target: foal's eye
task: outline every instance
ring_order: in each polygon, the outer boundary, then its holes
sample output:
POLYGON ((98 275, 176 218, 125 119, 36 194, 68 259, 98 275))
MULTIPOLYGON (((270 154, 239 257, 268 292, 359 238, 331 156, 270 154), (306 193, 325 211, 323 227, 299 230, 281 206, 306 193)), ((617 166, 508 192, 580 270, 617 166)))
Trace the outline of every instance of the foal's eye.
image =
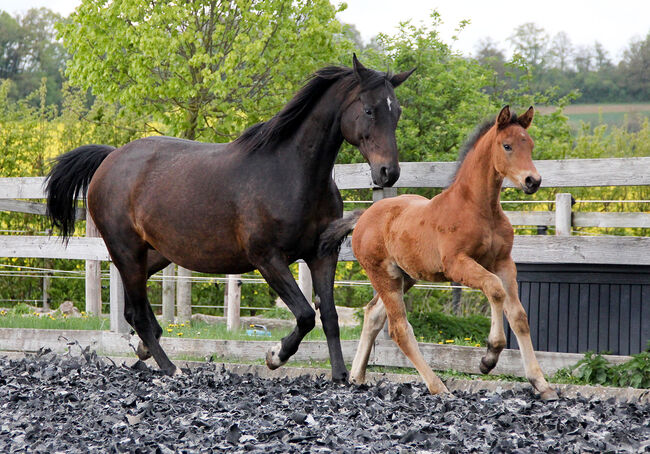
POLYGON ((372 110, 368 107, 364 107, 364 111, 368 116, 372 116, 372 110))
POLYGON ((509 152, 512 151, 512 147, 508 144, 503 144, 504 149, 509 152))

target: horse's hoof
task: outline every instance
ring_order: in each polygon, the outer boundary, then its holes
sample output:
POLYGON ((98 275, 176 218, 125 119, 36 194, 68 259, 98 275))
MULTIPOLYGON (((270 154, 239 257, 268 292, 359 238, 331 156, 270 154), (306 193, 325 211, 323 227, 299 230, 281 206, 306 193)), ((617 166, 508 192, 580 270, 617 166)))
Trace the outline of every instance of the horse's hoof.
POLYGON ((180 367, 175 367, 175 369, 172 375, 173 376, 183 376, 184 374, 181 369, 180 367))
POLYGON ((554 389, 549 387, 549 388, 544 391, 540 393, 540 396, 541 400, 546 401, 554 401, 559 399, 559 397, 557 393, 554 389))
POLYGON ((274 370, 284 365, 287 361, 280 360, 279 355, 281 348, 281 343, 274 346, 267 351, 266 358, 266 364, 269 369, 274 370))
POLYGON ((365 384, 366 380, 365 374, 360 376, 360 374, 358 375, 351 375, 349 379, 349 383, 356 385, 361 385, 365 384))
POLYGON ((336 384, 348 384, 348 376, 347 371, 346 373, 340 374, 332 375, 332 382, 336 384))
POLYGON ((136 350, 136 354, 140 360, 144 361, 150 358, 151 358, 152 355, 149 350, 144 344, 141 339, 136 350))

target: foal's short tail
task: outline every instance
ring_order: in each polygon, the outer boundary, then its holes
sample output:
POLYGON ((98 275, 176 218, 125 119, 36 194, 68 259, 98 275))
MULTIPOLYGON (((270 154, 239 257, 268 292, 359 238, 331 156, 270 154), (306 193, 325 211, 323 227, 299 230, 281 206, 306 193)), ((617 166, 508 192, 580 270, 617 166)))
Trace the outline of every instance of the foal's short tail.
POLYGON ((363 210, 357 210, 342 218, 330 223, 320 236, 319 247, 319 257, 325 257, 338 252, 343 241, 346 237, 355 227, 358 220, 363 213, 363 210))
POLYGON ((93 175, 102 162, 115 148, 107 145, 83 145, 56 158, 56 162, 46 179, 47 213, 53 225, 61 229, 63 240, 69 238, 74 231, 76 203, 81 193, 84 198, 93 175))

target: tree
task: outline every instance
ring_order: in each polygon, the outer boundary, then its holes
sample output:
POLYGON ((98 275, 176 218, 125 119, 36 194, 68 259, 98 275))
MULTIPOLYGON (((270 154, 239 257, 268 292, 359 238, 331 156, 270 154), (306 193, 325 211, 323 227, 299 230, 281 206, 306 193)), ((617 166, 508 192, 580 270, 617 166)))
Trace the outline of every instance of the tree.
POLYGON ((638 102, 650 100, 650 73, 647 68, 650 68, 650 32, 645 39, 631 42, 629 48, 625 51, 619 67, 626 90, 631 99, 638 102))
POLYGON ((573 46, 567 33, 562 31, 556 34, 552 40, 549 54, 552 59, 555 68, 559 69, 562 72, 568 70, 568 64, 573 52, 573 46))
POLYGON ((62 20, 61 16, 46 8, 29 9, 24 16, 12 17, 5 12, 0 12, 0 78, 10 79, 14 82, 10 96, 15 100, 24 98, 39 88, 42 78, 46 79, 48 105, 61 102, 62 71, 67 56, 61 43, 57 42, 54 27, 56 23, 62 20))
POLYGON ((536 69, 541 69, 544 65, 548 57, 547 52, 548 43, 549 39, 548 35, 543 28, 529 22, 518 26, 508 40, 512 44, 514 51, 522 56, 527 62, 531 66, 536 69))
POLYGON ((73 56, 68 65, 67 73, 72 83, 88 88, 110 101, 117 101, 136 113, 152 115, 152 119, 163 127, 149 123, 163 132, 191 139, 230 140, 246 126, 267 117, 281 106, 310 72, 327 63, 335 60, 346 41, 334 38, 334 34, 340 34, 341 27, 334 17, 337 10, 326 0, 235 0, 229 1, 207 0, 142 2, 138 0, 84 0, 67 22, 58 27, 65 44, 73 56))

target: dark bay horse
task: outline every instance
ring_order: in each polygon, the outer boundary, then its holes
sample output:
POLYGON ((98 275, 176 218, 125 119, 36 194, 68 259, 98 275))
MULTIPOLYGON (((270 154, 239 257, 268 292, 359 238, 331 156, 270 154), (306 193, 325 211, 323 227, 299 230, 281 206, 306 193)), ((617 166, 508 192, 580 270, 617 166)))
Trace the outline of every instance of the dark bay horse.
POLYGON ((74 209, 77 196, 87 190, 87 207, 123 280, 126 294, 125 317, 143 341, 136 352, 143 360, 152 355, 161 369, 169 375, 178 371, 162 349, 158 340, 162 331, 147 300, 146 283, 149 277, 172 262, 198 272, 236 274, 258 270, 296 316, 297 328, 267 353, 266 364, 273 369, 283 365, 297 350, 302 338, 315 326, 315 313, 294 280, 288 264, 303 258, 311 270, 331 360, 333 381, 348 380, 340 345, 338 321, 333 299, 333 283, 338 254, 318 256, 319 236, 328 224, 342 216, 342 200, 332 177, 333 166, 343 139, 357 147, 370 165, 375 185, 392 186, 400 174, 395 132, 401 110, 393 90, 410 76, 412 71, 391 75, 365 68, 354 55, 353 68, 327 67, 319 70, 281 111, 269 120, 249 128, 237 140, 226 144, 209 144, 167 137, 151 137, 133 141, 119 148, 93 145, 80 147, 59 157, 49 176, 47 186, 49 216, 67 238, 74 229, 74 209))
POLYGON ((447 388, 424 360, 407 319, 403 296, 418 280, 435 281, 454 281, 482 291, 491 304, 491 327, 486 355, 481 360, 480 371, 487 374, 495 367, 500 353, 506 344, 503 323, 503 311, 518 340, 527 378, 543 399, 555 399, 557 395, 544 378, 534 353, 526 314, 518 297, 515 264, 511 257, 514 234, 511 224, 501 208, 500 193, 504 178, 508 178, 529 195, 536 192, 542 180, 534 165, 531 156, 534 144, 526 130, 533 119, 533 107, 518 118, 505 106, 495 120, 485 123, 467 143, 460 166, 453 183, 445 190, 431 200, 415 195, 405 195, 379 201, 362 213, 358 212, 347 218, 336 221, 322 234, 322 251, 336 250, 342 238, 353 229, 352 245, 354 253, 378 293, 366 307, 363 330, 351 372, 351 381, 362 383, 373 342, 388 317, 390 335, 416 367, 431 393, 447 392, 447 388))

